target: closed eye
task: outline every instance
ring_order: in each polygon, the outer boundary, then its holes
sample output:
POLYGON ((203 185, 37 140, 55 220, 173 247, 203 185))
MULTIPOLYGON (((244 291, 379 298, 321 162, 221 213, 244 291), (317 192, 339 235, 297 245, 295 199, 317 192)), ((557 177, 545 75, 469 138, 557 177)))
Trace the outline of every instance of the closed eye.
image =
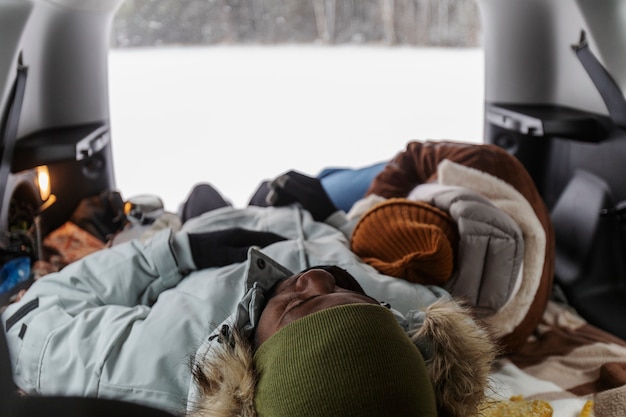
POLYGON ((290 294, 286 303, 286 307, 291 308, 300 303, 297 301, 301 301, 299 298, 298 294, 294 292, 290 294))

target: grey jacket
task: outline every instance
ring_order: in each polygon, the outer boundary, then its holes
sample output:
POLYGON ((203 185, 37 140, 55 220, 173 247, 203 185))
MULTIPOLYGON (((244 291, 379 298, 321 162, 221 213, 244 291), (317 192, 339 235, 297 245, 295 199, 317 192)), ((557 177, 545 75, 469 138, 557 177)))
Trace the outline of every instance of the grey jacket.
POLYGON ((409 331, 420 326, 423 319, 422 309, 439 299, 449 299, 448 292, 436 287, 426 287, 383 275, 364 263, 349 250, 349 237, 352 225, 341 212, 334 213, 325 223, 315 222, 307 212, 297 207, 273 208, 250 207, 243 209, 222 208, 188 221, 180 232, 161 231, 144 245, 136 240, 100 251, 36 282, 20 302, 9 307, 1 316, 6 330, 16 383, 28 393, 91 396, 114 398, 150 405, 174 412, 184 411, 187 401, 195 396, 191 382, 191 361, 205 356, 224 322, 245 330, 254 331, 267 291, 279 280, 311 266, 326 264, 338 265, 352 273, 368 294, 382 302, 389 303, 401 324, 409 331), (190 252, 187 233, 224 229, 233 226, 276 233, 288 239, 259 250, 251 249, 247 261, 219 268, 196 270, 190 252))
POLYGON ((525 248, 523 234, 518 224, 505 212, 497 207, 486 197, 468 188, 434 183, 420 184, 410 192, 408 198, 429 203, 449 213, 457 224, 460 238, 457 250, 458 256, 456 269, 451 279, 443 286, 453 295, 464 299, 471 305, 478 316, 485 317, 496 313, 514 297, 521 283, 525 248))

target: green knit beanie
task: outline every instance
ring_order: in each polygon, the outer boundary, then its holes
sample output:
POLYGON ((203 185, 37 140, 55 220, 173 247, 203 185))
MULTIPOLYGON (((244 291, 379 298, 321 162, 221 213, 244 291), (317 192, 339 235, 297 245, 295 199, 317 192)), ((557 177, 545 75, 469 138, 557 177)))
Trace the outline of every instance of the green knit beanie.
POLYGON ((254 356, 255 364, 259 377, 255 399, 255 406, 259 417, 357 416, 361 417, 376 416, 428 417, 437 415, 433 388, 427 374, 424 361, 419 351, 387 308, 373 304, 349 304, 323 310, 304 317, 284 327, 260 346, 254 356))

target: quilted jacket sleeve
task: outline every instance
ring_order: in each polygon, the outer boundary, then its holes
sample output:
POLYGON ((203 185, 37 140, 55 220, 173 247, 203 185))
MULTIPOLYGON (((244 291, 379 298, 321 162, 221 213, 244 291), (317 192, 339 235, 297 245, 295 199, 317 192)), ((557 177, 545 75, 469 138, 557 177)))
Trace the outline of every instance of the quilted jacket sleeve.
POLYGON ((143 384, 143 380, 156 381, 167 377, 168 369, 150 369, 142 363, 158 363, 149 358, 155 353, 158 343, 169 343, 152 323, 165 327, 174 325, 171 313, 160 318, 154 315, 153 304, 164 291, 178 284, 184 276, 179 270, 174 251, 172 235, 169 230, 160 233, 147 245, 131 242, 97 252, 37 281, 20 302, 10 306, 2 315, 7 337, 16 384, 30 394, 131 397, 140 402, 160 404, 166 409, 179 400, 154 384, 143 384), (124 387, 110 383, 119 380, 131 381, 124 387), (129 352, 137 352, 139 356, 129 356, 129 352), (133 378, 142 380, 134 384, 133 378))

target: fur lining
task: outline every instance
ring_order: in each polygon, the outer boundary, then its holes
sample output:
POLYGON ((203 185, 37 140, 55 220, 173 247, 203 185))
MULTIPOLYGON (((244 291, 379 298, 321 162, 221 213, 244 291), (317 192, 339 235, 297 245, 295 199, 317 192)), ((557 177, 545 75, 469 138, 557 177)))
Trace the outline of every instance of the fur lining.
POLYGON ((431 305, 425 310, 426 316, 424 323, 411 337, 416 344, 430 346, 432 356, 425 362, 434 388, 439 415, 461 417, 476 415, 484 398, 489 379, 489 374, 496 357, 497 349, 490 336, 472 317, 469 309, 451 300, 439 300, 431 305))
POLYGON ((190 405, 187 417, 256 417, 254 398, 257 380, 254 368, 252 349, 249 342, 245 340, 234 331, 232 337, 232 343, 216 341, 210 353, 204 361, 193 365, 193 379, 198 388, 200 395, 196 403, 190 405))
POLYGON ((361 199, 355 202, 350 210, 347 214, 348 220, 359 220, 365 213, 378 204, 387 200, 386 198, 376 195, 372 194, 361 199))

